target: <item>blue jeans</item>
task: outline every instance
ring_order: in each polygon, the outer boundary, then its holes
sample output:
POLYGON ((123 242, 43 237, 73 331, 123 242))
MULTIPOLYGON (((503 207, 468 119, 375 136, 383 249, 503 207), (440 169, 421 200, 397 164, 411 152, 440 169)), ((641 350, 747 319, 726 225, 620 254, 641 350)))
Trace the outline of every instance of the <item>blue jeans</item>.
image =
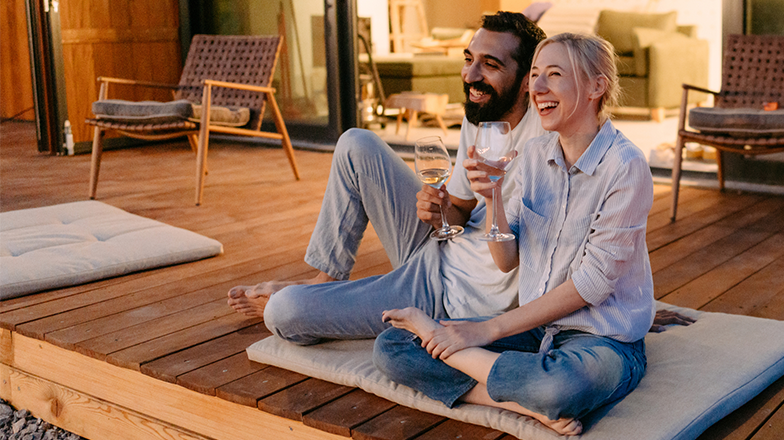
MULTIPOLYGON (((501 354, 492 367, 487 380, 487 389, 491 398, 498 402, 514 401, 527 409, 546 416, 552 420, 564 417, 582 417, 591 411, 625 396, 637 386, 645 372, 646 359, 643 339, 633 343, 624 343, 608 338, 577 331, 564 331, 554 335, 552 349, 538 352, 544 333, 540 327, 531 331, 501 339, 484 348, 501 354)), ((476 385, 478 381, 432 357, 420 346, 421 340, 412 333, 401 329, 389 328, 376 339, 373 358, 375 365, 392 380, 422 392, 430 398, 441 401, 449 407, 454 406, 457 400, 476 385)))
POLYGON ((331 170, 320 213, 305 258, 309 265, 341 281, 316 285, 289 286, 272 295, 265 309, 265 325, 275 334, 291 342, 303 345, 315 344, 325 339, 354 339, 375 337, 390 325, 381 322, 381 314, 383 310, 412 306, 420 308, 434 318, 446 318, 443 303, 443 286, 440 274, 440 249, 438 243, 429 239, 431 227, 418 219, 416 212, 416 195, 422 184, 407 164, 378 136, 368 130, 352 129, 343 134, 336 145, 331 170), (392 273, 346 282, 354 265, 358 248, 369 220, 372 224, 393 266, 392 273))

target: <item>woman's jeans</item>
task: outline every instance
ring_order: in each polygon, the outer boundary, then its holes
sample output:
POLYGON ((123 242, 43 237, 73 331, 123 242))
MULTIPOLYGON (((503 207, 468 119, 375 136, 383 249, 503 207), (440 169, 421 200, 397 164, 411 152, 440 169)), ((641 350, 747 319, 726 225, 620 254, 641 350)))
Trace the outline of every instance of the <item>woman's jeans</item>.
MULTIPOLYGON (((543 329, 538 328, 531 331, 501 339, 484 348, 501 354, 492 367, 486 381, 489 397, 498 402, 514 402, 529 410, 546 416, 552 420, 563 418, 580 418, 591 411, 625 396, 636 387, 645 373, 646 363, 644 340, 626 344, 609 338, 571 330, 566 330, 554 335, 551 348, 538 351, 545 333, 543 329)), ((476 380, 437 359, 433 359, 421 345, 421 340, 411 332, 395 328, 388 328, 376 339, 373 358, 375 365, 393 381, 410 387, 451 407, 465 394, 477 384, 476 380)))

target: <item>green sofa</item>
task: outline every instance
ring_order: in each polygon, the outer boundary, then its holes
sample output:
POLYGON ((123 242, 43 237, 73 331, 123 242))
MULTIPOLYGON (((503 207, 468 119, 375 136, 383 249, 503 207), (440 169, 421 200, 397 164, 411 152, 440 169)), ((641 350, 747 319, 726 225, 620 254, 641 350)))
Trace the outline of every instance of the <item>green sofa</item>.
POLYGON ((386 95, 408 91, 444 94, 449 94, 449 102, 464 102, 465 98, 461 76, 461 70, 465 62, 463 57, 441 55, 393 54, 388 56, 373 57, 386 95))
MULTIPOLYGON (((702 87, 708 86, 709 46, 707 41, 696 38, 696 26, 680 26, 676 24, 677 12, 659 14, 639 13, 605 10, 600 13, 596 33, 614 45, 619 58, 618 65, 622 93, 621 107, 641 107, 651 109, 652 118, 659 121, 664 115, 664 109, 680 107, 682 95, 681 85, 686 83, 702 87)), ((703 101, 708 97, 701 93, 689 94, 689 104, 695 104, 703 101)))

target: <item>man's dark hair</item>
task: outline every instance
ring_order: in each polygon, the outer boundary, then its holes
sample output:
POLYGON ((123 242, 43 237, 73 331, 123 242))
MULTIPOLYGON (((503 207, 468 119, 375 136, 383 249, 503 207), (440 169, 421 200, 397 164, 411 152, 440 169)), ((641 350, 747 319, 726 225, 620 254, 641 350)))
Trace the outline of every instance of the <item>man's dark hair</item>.
POLYGON ((496 32, 507 32, 517 36, 520 42, 512 57, 518 64, 517 78, 519 78, 528 73, 531 67, 533 55, 538 44, 540 42, 546 38, 545 33, 536 24, 520 13, 516 13, 503 11, 500 11, 493 15, 487 15, 483 16, 481 27, 489 31, 496 32))

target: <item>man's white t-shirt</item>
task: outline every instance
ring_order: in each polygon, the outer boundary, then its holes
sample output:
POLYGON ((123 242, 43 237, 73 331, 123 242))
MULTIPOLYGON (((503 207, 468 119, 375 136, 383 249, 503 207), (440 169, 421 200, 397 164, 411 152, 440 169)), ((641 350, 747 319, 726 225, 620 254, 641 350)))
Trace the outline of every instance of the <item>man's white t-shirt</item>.
MULTIPOLYGON (((485 223, 486 213, 484 197, 472 191, 462 163, 467 157, 467 148, 475 142, 477 126, 470 123, 464 117, 456 162, 447 190, 451 195, 464 200, 477 199, 478 203, 474 209, 462 235, 456 238, 443 242, 441 256, 441 272, 445 289, 444 302, 445 308, 450 318, 464 318, 482 316, 495 316, 518 306, 518 273, 517 269, 505 274, 495 265, 486 242, 479 239, 485 232, 485 223)), ((534 109, 529 108, 522 120, 512 131, 512 141, 520 156, 524 145, 528 140, 546 133, 542 128, 540 118, 534 109)), ((503 181, 502 191, 504 202, 507 202, 513 191, 514 179, 508 178, 503 181)), ((517 167, 517 159, 511 166, 517 167)), ((513 174, 510 168, 506 175, 513 174)))

